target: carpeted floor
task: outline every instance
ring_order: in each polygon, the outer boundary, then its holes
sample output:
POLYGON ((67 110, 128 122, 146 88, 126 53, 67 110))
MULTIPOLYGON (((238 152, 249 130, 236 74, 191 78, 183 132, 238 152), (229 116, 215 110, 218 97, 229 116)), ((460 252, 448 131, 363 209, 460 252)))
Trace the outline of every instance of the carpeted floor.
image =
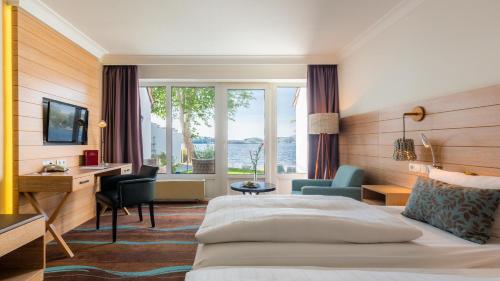
POLYGON ((155 209, 156 227, 151 229, 147 207, 143 207, 144 221, 140 223, 137 213, 137 209, 128 209, 133 213, 129 216, 119 212, 117 243, 111 243, 111 217, 108 212, 105 216, 101 217, 101 230, 95 231, 95 220, 91 220, 63 236, 75 254, 74 258, 66 258, 59 246, 52 242, 47 245, 47 266, 45 276, 46 280, 184 280, 185 273, 190 270, 194 260, 197 244, 194 238, 195 233, 204 218, 206 204, 158 204, 155 209))

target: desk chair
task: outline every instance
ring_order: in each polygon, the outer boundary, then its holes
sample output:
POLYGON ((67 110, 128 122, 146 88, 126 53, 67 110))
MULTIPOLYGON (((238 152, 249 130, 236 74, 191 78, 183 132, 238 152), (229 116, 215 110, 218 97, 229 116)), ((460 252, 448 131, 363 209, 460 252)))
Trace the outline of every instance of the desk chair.
POLYGON ((101 191, 96 194, 96 229, 100 228, 100 217, 103 207, 110 207, 112 210, 112 216, 113 242, 116 242, 117 214, 118 209, 128 207, 137 206, 140 221, 143 221, 142 210, 142 204, 148 204, 150 213, 151 225, 155 228, 154 213, 154 202, 155 185, 158 167, 146 166, 142 166, 140 172, 134 175, 120 175, 108 177, 102 180, 101 191))

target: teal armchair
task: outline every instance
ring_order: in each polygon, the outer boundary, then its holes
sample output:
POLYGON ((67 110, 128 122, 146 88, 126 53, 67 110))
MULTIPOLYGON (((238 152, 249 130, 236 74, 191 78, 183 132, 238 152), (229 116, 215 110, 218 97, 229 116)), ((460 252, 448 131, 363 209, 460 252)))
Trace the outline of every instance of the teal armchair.
POLYGON ((361 200, 361 187, 364 177, 364 171, 360 168, 348 165, 343 165, 339 167, 334 180, 322 180, 308 179, 292 180, 292 194, 313 195, 343 196, 352 198, 356 200, 361 200))

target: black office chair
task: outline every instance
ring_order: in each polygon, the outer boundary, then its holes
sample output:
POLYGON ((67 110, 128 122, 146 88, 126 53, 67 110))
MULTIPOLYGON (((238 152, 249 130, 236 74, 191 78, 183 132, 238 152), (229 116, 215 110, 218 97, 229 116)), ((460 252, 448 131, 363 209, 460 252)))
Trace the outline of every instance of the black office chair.
POLYGON ((137 206, 140 221, 143 221, 142 210, 142 204, 148 204, 150 213, 151 225, 155 228, 154 213, 154 202, 155 185, 158 167, 146 166, 142 166, 138 174, 128 175, 120 175, 103 178, 101 181, 101 191, 96 194, 96 229, 100 228, 100 216, 103 205, 112 208, 112 228, 113 242, 116 242, 117 215, 118 209, 128 207, 137 206))

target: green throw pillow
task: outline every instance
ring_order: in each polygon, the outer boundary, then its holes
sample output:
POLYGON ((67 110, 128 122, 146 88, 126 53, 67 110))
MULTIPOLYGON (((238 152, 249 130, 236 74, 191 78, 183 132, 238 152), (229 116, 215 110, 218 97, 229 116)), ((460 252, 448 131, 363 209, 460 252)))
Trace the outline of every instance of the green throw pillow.
POLYGON ((482 244, 486 243, 489 238, 494 219, 494 215, 500 201, 500 190, 472 188, 449 184, 432 179, 419 177, 415 184, 405 209, 402 213, 404 216, 427 223, 464 239, 477 243, 482 244))

